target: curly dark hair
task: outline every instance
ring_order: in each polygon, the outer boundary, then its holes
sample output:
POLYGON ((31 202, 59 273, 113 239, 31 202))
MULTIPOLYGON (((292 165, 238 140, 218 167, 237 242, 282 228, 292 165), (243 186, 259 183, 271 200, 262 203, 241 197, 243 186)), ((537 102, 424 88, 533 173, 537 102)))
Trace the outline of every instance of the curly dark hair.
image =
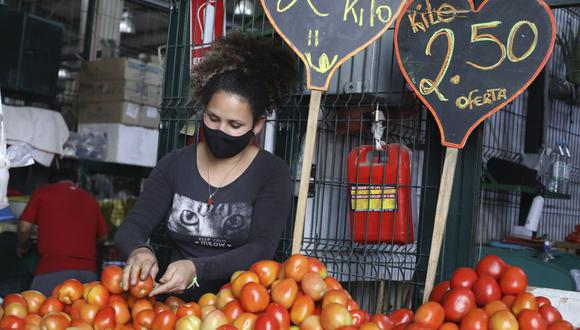
POLYGON ((214 94, 219 91, 223 91, 241 96, 248 101, 253 112, 254 120, 263 115, 268 115, 275 109, 279 107, 294 84, 297 73, 297 62, 287 47, 276 46, 273 39, 258 38, 234 32, 216 42, 204 56, 200 63, 193 68, 191 79, 192 93, 205 108, 214 94))

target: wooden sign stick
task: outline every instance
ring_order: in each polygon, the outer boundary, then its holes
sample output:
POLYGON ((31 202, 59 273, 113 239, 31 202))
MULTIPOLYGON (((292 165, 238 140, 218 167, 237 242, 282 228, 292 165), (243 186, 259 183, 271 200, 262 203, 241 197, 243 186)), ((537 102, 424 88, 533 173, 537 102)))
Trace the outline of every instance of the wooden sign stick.
POLYGON ((312 90, 310 100, 308 117, 306 134, 304 144, 304 152, 302 162, 301 174, 295 220, 292 247, 292 254, 300 253, 301 248, 306 209, 306 205, 311 172, 314 146, 316 142, 317 124, 320 107, 322 92, 318 90, 312 90))
POLYGON ((446 225, 456 167, 458 153, 459 149, 455 148, 447 147, 445 157, 438 197, 431 246, 426 279, 423 299, 423 303, 427 302, 432 289, 434 285, 435 277, 438 265, 441 247, 446 225))

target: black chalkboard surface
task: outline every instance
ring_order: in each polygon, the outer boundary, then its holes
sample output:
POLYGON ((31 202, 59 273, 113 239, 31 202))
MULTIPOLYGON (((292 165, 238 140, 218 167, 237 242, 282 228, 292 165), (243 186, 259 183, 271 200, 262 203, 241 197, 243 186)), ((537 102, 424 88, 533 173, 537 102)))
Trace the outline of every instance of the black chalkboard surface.
POLYGON ((270 21, 276 30, 300 57, 305 64, 307 73, 307 85, 309 89, 325 91, 334 72, 341 64, 369 45, 383 34, 396 19, 403 5, 403 0, 265 0, 261 0, 262 5, 270 21))
POLYGON ((435 116, 441 132, 442 144, 449 147, 462 148, 472 130, 483 120, 500 109, 524 91, 540 72, 550 56, 554 45, 556 29, 552 12, 543 0, 485 0, 477 10, 471 0, 409 0, 402 11, 395 29, 395 43, 398 60, 407 82, 435 116))

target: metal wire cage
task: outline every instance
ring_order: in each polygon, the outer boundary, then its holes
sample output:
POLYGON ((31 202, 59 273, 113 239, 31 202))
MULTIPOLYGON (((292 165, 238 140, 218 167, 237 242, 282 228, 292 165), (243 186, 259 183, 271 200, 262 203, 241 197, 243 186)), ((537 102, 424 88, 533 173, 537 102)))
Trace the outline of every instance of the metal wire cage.
MULTIPOLYGON (((425 133, 434 127, 425 110, 408 90, 396 63, 393 45, 393 29, 389 29, 380 39, 341 66, 334 76, 322 101, 309 194, 301 252, 321 259, 327 266, 330 274, 340 280, 362 307, 373 312, 386 312, 403 306, 410 307, 417 301, 423 284, 430 237, 424 234, 423 219, 434 219, 423 195, 436 196, 437 184, 427 185, 424 173, 432 166, 438 178, 442 157, 435 158, 439 164, 431 164, 426 151, 433 146, 433 135, 425 133), (391 146, 400 146, 408 156, 404 167, 401 157, 369 148, 369 158, 350 166, 354 177, 348 178, 349 154, 362 146, 374 145, 372 126, 385 128, 381 139, 391 146), (398 176, 406 165, 408 181, 386 180, 376 186, 362 181, 362 168, 371 160, 380 166, 390 166, 398 176), (380 207, 374 212, 367 206, 353 213, 353 193, 362 189, 377 190, 366 195, 367 203, 381 199, 396 203, 401 199, 407 198, 408 204, 395 204, 395 211, 380 207), (372 233, 370 218, 402 213, 396 221, 384 219, 377 232, 372 233), (396 222, 402 224, 398 241, 393 234, 396 222), (406 196, 399 194, 406 189, 406 196), (355 229, 359 234, 355 240, 355 229)), ((167 46, 163 48, 164 82, 161 110, 159 157, 174 149, 197 142, 201 109, 189 93, 189 75, 197 49, 211 46, 213 39, 196 41, 193 36, 205 28, 203 35, 215 36, 216 28, 227 34, 234 30, 270 39, 276 43, 282 43, 263 14, 259 1, 226 1, 222 13, 217 13, 219 0, 172 0, 171 4, 170 27, 167 46)), ((310 91, 305 88, 304 71, 301 79, 283 107, 269 118, 258 140, 262 147, 284 159, 290 168, 295 185, 292 211, 275 257, 282 261, 290 255, 295 212, 310 91)), ((164 226, 160 226, 156 235, 157 246, 162 250, 165 234, 164 226)), ((441 148, 436 148, 428 152, 441 155, 441 148)))

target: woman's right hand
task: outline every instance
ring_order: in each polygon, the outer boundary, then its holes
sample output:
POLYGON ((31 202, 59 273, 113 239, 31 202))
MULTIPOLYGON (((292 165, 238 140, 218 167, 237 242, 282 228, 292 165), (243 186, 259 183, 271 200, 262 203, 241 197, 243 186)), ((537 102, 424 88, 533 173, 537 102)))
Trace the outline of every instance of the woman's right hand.
POLYGON ((149 274, 150 274, 154 280, 158 272, 158 265, 157 260, 153 252, 148 247, 141 247, 134 250, 130 255, 127 261, 127 264, 123 271, 122 286, 125 291, 129 290, 129 285, 133 286, 137 284, 138 279, 145 280, 149 274))

